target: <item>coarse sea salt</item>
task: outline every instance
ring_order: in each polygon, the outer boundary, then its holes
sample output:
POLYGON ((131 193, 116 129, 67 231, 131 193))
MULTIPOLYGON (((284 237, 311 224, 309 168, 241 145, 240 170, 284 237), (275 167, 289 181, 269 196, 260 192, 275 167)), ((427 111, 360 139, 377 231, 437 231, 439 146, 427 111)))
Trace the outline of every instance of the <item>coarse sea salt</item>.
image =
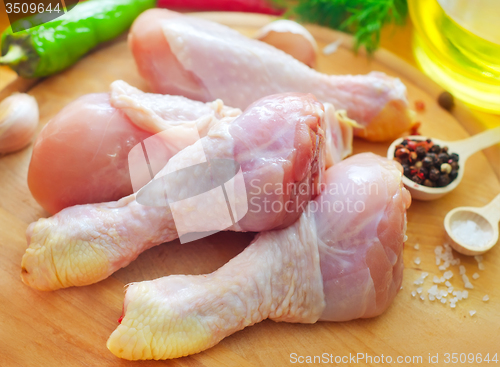
POLYGON ((428 291, 428 293, 434 295, 434 296, 438 294, 438 287, 437 285, 433 285, 428 291))
MULTIPOLYGON (((434 275, 432 281, 434 283, 431 287, 427 289, 427 297, 429 301, 438 301, 443 304, 449 304, 452 309, 457 308, 457 303, 467 299, 469 294, 467 289, 474 289, 473 285, 466 274, 466 267, 460 264, 460 259, 453 256, 454 252, 449 244, 445 243, 441 246, 437 246, 434 250, 436 260, 436 264, 440 270, 444 272, 441 277, 434 275), (455 275, 451 269, 447 270, 450 266, 457 266, 465 288, 463 291, 455 290, 453 286, 449 280, 455 275)), ((424 293, 425 289, 421 286, 411 293, 413 297, 425 300, 424 293)), ((429 274, 423 271, 419 277, 414 282, 415 285, 423 285, 425 279, 429 274)), ((483 257, 479 255, 474 257, 477 262, 479 270, 484 270, 483 257)), ((475 280, 481 276, 476 272, 471 276, 475 280)), ((482 299, 485 302, 489 301, 489 295, 484 295, 482 299)), ((469 313, 471 317, 476 314, 476 310, 470 310, 469 313)), ((419 263, 420 257, 414 259, 414 263, 419 263)), ((418 250, 418 243, 414 247, 418 250)))
POLYGON ((414 263, 417 265, 419 265, 421 262, 420 258, 418 257, 414 259, 414 263))
POLYGON ((430 274, 426 272, 422 272, 420 277, 415 280, 414 283, 416 285, 421 285, 423 284, 425 279, 425 278, 430 274))
POLYGON ((469 220, 456 220, 451 225, 451 230, 454 237, 462 243, 468 246, 473 247, 484 247, 491 240, 492 236, 492 232, 483 230, 475 221, 469 220))
POLYGON ((442 282, 441 278, 437 277, 439 276, 434 276, 433 278, 433 282, 435 283, 439 283, 438 284, 443 282, 444 280, 442 282))
POLYGON ((449 244, 446 243, 442 246, 437 246, 434 251, 435 253, 436 265, 439 266, 439 270, 444 271, 451 265, 460 265, 460 258, 454 258, 452 249, 449 244), (440 262, 443 261, 443 264, 440 262))
POLYGON ((420 247, 418 243, 414 245, 414 249, 417 250, 419 250, 420 247))

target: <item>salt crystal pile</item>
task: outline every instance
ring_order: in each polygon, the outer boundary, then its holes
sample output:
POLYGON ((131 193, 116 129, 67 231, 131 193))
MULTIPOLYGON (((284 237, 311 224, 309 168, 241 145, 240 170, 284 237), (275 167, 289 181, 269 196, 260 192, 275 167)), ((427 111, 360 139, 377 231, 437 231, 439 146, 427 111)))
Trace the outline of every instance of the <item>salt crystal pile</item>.
POLYGON ((439 270, 443 271, 447 269, 450 265, 456 265, 460 264, 460 259, 458 258, 454 259, 452 249, 449 245, 450 244, 445 244, 442 246, 438 246, 436 247, 434 253, 435 251, 436 265, 440 266, 439 267, 439 270), (443 261, 443 264, 441 264, 441 261, 443 261))
POLYGON ((471 282, 470 283, 468 276, 464 273, 466 273, 466 270, 464 266, 462 265, 460 265, 459 269, 464 285, 465 288, 469 289, 473 289, 474 287, 471 282))
POLYGON ((461 265, 460 265, 459 269, 460 275, 464 275, 466 272, 465 266, 461 265))
POLYGON ((488 244, 492 237, 491 231, 485 231, 474 221, 469 219, 465 221, 459 220, 454 221, 451 225, 451 230, 453 235, 459 242, 463 243, 468 246, 473 247, 483 247, 488 244))
POLYGON ((456 297, 451 298, 450 301, 450 306, 451 308, 455 308, 456 306, 456 302, 458 302, 458 297, 454 296, 456 297))
MULTIPOLYGON (((454 274, 452 270, 447 270, 451 265, 455 265, 459 266, 459 273, 466 289, 475 289, 466 273, 466 269, 464 265, 460 265, 460 258, 454 258, 452 249, 447 243, 442 246, 437 246, 434 251, 435 255, 436 263, 440 270, 444 272, 442 276, 433 275, 433 285, 427 290, 427 294, 429 301, 433 301, 437 300, 444 304, 449 304, 451 309, 455 309, 457 302, 468 299, 469 294, 467 290, 455 290, 450 280, 454 274), (440 284, 447 289, 440 289, 440 284), (450 295, 450 298, 446 298, 450 295)), ((423 287, 419 287, 411 293, 413 297, 419 296, 420 300, 425 300, 423 287)), ((429 273, 423 271, 420 276, 414 282, 415 285, 423 285, 429 273)), ((479 269, 484 271, 483 256, 475 256, 479 269)), ((419 257, 414 259, 414 263, 418 265, 422 262, 419 257)), ((476 272, 471 277, 475 280, 481 276, 476 272)), ((482 299, 485 303, 489 300, 489 296, 485 295, 482 299)), ((469 313, 471 317, 476 314, 476 310, 470 310, 469 313)), ((413 246, 417 250, 420 248, 418 243, 413 246)))
POLYGON ((483 261, 483 256, 479 255, 478 255, 474 256, 474 257, 478 264, 478 269, 481 270, 485 270, 485 267, 482 261, 483 261))
POLYGON ((434 301, 439 292, 438 293, 438 289, 437 285, 433 285, 428 291, 428 297, 430 301, 434 301))
POLYGON ((462 277, 462 279, 464 283, 464 287, 468 289, 473 289, 474 287, 470 281, 469 280, 466 274, 463 274, 462 277))
POLYGON ((433 282, 437 284, 444 283, 446 280, 443 275, 440 279, 438 276, 434 276, 433 278, 433 282))
POLYGON ((414 281, 414 284, 417 285, 421 285, 423 284, 425 279, 429 274, 426 272, 422 272, 421 276, 414 281))

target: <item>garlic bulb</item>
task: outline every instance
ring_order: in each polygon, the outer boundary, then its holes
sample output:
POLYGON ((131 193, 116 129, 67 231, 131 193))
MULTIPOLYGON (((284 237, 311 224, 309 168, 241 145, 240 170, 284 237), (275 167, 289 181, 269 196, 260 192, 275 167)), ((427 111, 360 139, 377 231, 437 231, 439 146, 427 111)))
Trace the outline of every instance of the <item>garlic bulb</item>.
POLYGON ((317 45, 312 35, 301 25, 293 21, 283 19, 272 22, 261 28, 254 38, 255 38, 271 45, 289 54, 298 60, 311 67, 314 67, 316 63, 317 51, 317 45))
POLYGON ((34 97, 27 94, 18 93, 10 96, 3 100, 0 104, 0 154, 10 153, 21 149, 28 145, 33 138, 39 121, 39 114, 38 105, 34 97))

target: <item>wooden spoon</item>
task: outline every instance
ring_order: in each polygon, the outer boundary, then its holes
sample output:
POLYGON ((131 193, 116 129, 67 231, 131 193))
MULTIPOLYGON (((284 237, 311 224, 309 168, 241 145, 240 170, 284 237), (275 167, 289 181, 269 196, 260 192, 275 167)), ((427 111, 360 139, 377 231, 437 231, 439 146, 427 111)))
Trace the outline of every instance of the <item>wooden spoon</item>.
MULTIPOLYGON (((475 207, 459 207, 452 210, 447 214, 444 220, 445 229, 451 241, 450 245, 457 251, 466 255, 479 255, 489 250, 498 242, 499 236, 498 222, 500 221, 500 194, 487 205, 479 208, 475 207), (482 245, 473 244, 461 237, 459 232, 463 233, 464 229, 461 231, 457 227, 467 225, 468 221, 472 221, 489 240, 483 241, 482 245)), ((466 235, 470 236, 470 233, 466 235)))
MULTIPOLYGON (((411 194, 413 199, 428 201, 437 199, 454 190, 459 184, 463 177, 466 160, 473 154, 490 146, 500 142, 500 127, 496 127, 466 139, 450 142, 430 138, 433 142, 441 146, 448 146, 450 153, 455 153, 459 154, 459 166, 457 178, 448 185, 444 187, 429 187, 415 183, 407 177, 403 176, 403 182, 411 194)), ((408 139, 420 141, 425 140, 429 138, 417 135, 414 135, 403 138, 396 139, 391 145, 388 150, 387 157, 394 160, 395 147, 400 144, 404 139, 408 139)))

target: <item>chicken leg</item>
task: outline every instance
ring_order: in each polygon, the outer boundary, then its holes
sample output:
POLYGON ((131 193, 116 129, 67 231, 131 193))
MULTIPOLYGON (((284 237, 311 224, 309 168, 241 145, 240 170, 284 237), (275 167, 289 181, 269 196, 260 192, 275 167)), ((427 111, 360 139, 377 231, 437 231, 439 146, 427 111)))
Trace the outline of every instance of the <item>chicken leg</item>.
MULTIPOLYGON (((97 94, 85 95, 68 105, 45 126, 35 142, 28 173, 28 184, 33 198, 52 215, 69 206, 114 201, 136 192, 139 188, 130 179, 137 176, 132 171, 130 153, 135 146, 162 131, 161 138, 154 138, 162 147, 161 161, 165 163, 175 154, 196 141, 195 136, 204 137, 211 127, 223 118, 228 121, 240 115, 242 110, 225 106, 221 100, 204 103, 177 96, 144 93, 122 81, 114 81, 109 94, 97 94)), ((327 158, 326 167, 352 153, 352 124, 344 116, 342 111, 335 111, 332 105, 325 104, 327 158)))
POLYGON ((223 119, 209 130, 207 135, 174 156, 151 183, 138 193, 112 203, 83 205, 66 208, 54 216, 31 224, 27 230, 28 248, 22 260, 22 278, 25 283, 40 290, 51 290, 65 287, 90 284, 105 278, 118 269, 127 265, 143 251, 151 247, 177 238, 180 230, 185 234, 214 230, 259 231, 285 227, 295 222, 311 198, 318 194, 325 165, 325 109, 312 95, 296 94, 285 94, 266 97, 256 102, 235 120, 223 119), (200 182, 220 180, 214 172, 216 160, 233 161, 240 169, 233 186, 223 183, 226 191, 223 196, 216 188, 207 191, 199 202, 200 182), (230 202, 232 215, 229 226, 225 220, 230 202), (280 203, 271 210, 265 210, 266 202, 280 203), (176 200, 162 203, 165 193, 176 200), (243 191, 238 184, 238 176, 243 179, 243 191), (223 202, 225 197, 237 197, 232 201, 223 202), (141 199, 150 206, 142 205, 135 199, 141 199))
POLYGON ((406 228, 406 209, 410 206, 411 196, 401 183, 401 167, 396 163, 369 153, 352 156, 327 170, 325 189, 309 206, 296 223, 285 229, 260 233, 244 251, 214 273, 196 276, 175 275, 129 285, 126 292, 121 323, 108 339, 107 346, 116 356, 131 360, 176 358, 199 352, 211 347, 230 334, 268 318, 277 321, 311 323, 318 321, 343 321, 380 315, 388 308, 399 289, 402 281, 403 260, 402 254, 406 228))
POLYGON ((170 157, 185 147, 194 143, 184 131, 195 126, 199 135, 204 136, 213 124, 225 117, 235 117, 241 114, 241 110, 224 106, 221 100, 205 103, 193 101, 181 96, 158 95, 144 93, 122 81, 112 83, 110 93, 91 94, 83 96, 68 105, 49 121, 36 139, 28 173, 28 185, 33 196, 40 205, 50 213, 54 214, 67 207, 75 205, 113 201, 134 193, 130 179, 128 156, 131 149, 140 142, 163 130, 171 130, 170 139, 163 139, 164 144, 171 152, 170 157))
POLYGON ((373 72, 366 75, 328 75, 317 72, 280 50, 257 40, 250 39, 225 26, 202 19, 186 16, 164 9, 151 9, 140 15, 133 24, 129 36, 129 45, 135 58, 139 71, 156 93, 177 94, 201 101, 209 101, 219 97, 232 107, 245 108, 254 101, 267 95, 286 92, 312 93, 321 101, 333 104, 336 109, 346 110, 348 116, 364 127, 355 130, 356 135, 374 141, 392 140, 411 129, 412 124, 406 94, 406 88, 399 79, 390 77, 380 72, 373 72))

